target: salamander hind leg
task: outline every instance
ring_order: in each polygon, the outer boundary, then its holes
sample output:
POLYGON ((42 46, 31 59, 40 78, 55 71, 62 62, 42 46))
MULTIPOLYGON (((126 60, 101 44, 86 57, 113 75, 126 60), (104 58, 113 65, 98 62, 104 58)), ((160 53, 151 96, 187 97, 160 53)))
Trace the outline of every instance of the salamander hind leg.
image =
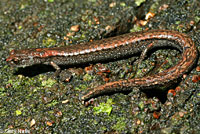
POLYGON ((152 48, 153 48, 153 44, 155 43, 151 43, 149 44, 148 44, 142 52, 139 59, 135 62, 137 62, 135 70, 133 74, 133 76, 135 76, 137 72, 138 68, 141 64, 143 60, 144 60, 146 56, 148 51, 152 48))

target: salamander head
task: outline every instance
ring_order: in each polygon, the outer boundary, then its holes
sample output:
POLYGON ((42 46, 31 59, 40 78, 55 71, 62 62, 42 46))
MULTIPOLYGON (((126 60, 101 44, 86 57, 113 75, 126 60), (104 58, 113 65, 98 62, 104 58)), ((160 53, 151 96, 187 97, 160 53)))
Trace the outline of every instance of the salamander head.
POLYGON ((23 50, 12 50, 10 53, 10 55, 6 60, 11 66, 22 67, 30 66, 34 64, 39 64, 42 62, 36 57, 35 59, 30 52, 31 51, 23 50))

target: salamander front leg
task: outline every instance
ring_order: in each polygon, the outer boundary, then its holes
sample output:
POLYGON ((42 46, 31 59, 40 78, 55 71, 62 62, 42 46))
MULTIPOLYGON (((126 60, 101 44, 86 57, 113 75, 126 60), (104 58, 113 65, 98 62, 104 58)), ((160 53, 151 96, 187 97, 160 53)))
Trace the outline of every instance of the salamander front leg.
POLYGON ((54 69, 56 69, 55 73, 53 74, 53 78, 55 78, 59 77, 59 80, 62 81, 68 82, 72 77, 72 72, 68 70, 61 70, 61 68, 55 63, 51 61, 50 63, 54 69))
POLYGON ((52 61, 50 63, 53 68, 57 70, 55 72, 53 76, 54 77, 56 77, 54 78, 58 77, 59 73, 60 75, 61 69, 57 64, 52 61))

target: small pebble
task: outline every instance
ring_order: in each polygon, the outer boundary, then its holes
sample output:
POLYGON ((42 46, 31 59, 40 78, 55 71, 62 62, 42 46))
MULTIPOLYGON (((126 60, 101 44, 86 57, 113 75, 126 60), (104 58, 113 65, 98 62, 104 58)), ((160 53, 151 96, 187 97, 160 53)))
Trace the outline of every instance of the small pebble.
POLYGON ((71 26, 70 30, 74 32, 78 32, 80 29, 80 25, 73 25, 75 26, 71 26))

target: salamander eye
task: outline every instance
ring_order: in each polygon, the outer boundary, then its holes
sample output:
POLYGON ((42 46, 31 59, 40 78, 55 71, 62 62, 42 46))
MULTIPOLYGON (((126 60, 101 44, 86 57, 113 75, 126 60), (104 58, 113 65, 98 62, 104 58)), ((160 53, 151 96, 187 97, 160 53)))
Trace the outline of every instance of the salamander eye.
POLYGON ((19 58, 16 57, 14 58, 11 60, 10 59, 10 64, 14 64, 15 65, 19 63, 19 58))

